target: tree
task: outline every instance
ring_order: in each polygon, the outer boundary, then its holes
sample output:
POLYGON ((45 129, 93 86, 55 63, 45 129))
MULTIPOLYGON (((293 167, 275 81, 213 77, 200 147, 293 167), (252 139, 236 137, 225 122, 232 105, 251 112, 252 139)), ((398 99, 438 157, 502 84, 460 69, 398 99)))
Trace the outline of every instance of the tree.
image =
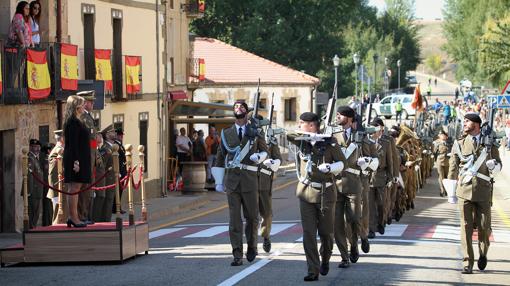
POLYGON ((503 86, 510 75, 510 45, 507 39, 510 34, 510 15, 507 15, 500 20, 489 19, 486 25, 486 31, 481 39, 480 58, 481 63, 487 72, 488 78, 495 86, 503 86))
POLYGON ((429 56, 426 60, 426 65, 433 73, 435 76, 439 72, 442 67, 442 63, 441 56, 436 54, 429 56))

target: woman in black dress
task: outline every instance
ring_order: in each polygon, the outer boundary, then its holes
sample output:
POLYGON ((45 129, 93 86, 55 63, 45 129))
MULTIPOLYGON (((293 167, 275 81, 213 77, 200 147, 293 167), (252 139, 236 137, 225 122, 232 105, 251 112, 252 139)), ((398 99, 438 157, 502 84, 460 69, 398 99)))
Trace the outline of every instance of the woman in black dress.
MULTIPOLYGON (((85 125, 79 119, 84 111, 85 99, 79 96, 69 96, 67 100, 64 122, 64 136, 65 144, 63 160, 64 166, 64 182, 68 184, 68 189, 70 193, 76 193, 81 189, 82 185, 91 183, 91 165, 89 139, 89 132, 85 125)), ((87 225, 79 219, 77 208, 78 204, 78 195, 70 195, 68 198, 68 204, 70 216, 67 221, 67 227, 84 227, 87 225)))

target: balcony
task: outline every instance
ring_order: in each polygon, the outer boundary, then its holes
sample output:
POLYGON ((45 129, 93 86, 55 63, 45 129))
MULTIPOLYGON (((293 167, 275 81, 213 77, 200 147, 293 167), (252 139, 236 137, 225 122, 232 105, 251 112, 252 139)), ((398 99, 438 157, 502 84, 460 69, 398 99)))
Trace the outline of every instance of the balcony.
POLYGON ((187 17, 190 18, 199 18, 203 17, 205 10, 205 0, 187 0, 185 4, 181 4, 181 10, 186 13, 187 17))

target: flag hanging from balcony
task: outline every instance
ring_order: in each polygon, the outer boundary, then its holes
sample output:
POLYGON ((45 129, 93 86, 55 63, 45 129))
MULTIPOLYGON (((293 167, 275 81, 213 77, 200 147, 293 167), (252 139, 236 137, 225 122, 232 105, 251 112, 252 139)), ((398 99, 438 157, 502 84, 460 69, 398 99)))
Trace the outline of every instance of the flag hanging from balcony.
POLYGON ((42 99, 48 97, 50 93, 51 89, 51 83, 49 71, 47 62, 46 51, 38 51, 30 49, 27 49, 27 76, 28 86, 29 100, 42 99))
POLYGON ((78 84, 78 72, 77 49, 79 48, 75 45, 61 43, 61 86, 63 90, 77 90, 78 84))
POLYGON ((201 58, 199 60, 199 80, 201 81, 205 80, 205 60, 201 58))
POLYGON ((110 56, 112 51, 110 50, 95 49, 95 58, 96 76, 96 80, 100 80, 104 81, 105 85, 105 90, 110 92, 113 90, 112 77, 112 72, 110 56))
POLYGON ((134 94, 140 91, 140 79, 139 81, 140 63, 141 61, 139 56, 125 56, 126 81, 126 90, 128 94, 134 94))
POLYGON ((205 0, 198 0, 198 12, 200 13, 204 13, 205 11, 205 0))

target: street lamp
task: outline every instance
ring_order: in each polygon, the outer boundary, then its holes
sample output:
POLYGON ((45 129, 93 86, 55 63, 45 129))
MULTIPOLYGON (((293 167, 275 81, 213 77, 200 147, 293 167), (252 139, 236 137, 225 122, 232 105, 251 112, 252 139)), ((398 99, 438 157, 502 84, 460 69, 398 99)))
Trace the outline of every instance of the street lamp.
POLYGON ((398 88, 400 91, 400 72, 401 60, 399 60, 401 59, 397 60, 398 76, 398 88))
MULTIPOLYGON (((374 67, 374 83, 373 81, 374 92, 375 94, 377 82, 377 67, 378 55, 376 54, 373 55, 374 67)), ((369 102, 372 103, 372 101, 371 96, 369 102)))
POLYGON ((389 87, 388 81, 389 82, 387 71, 388 62, 388 58, 386 56, 384 59, 385 68, 384 69, 384 83, 385 95, 387 94, 389 87))
POLYGON ((356 51, 353 56, 353 60, 355 65, 355 95, 357 98, 358 92, 358 65, 360 58, 359 60, 359 55, 356 51))
POLYGON ((333 56, 333 61, 335 73, 334 93, 335 99, 339 97, 337 97, 338 91, 337 92, 338 75, 338 67, 340 63, 340 58, 335 54, 334 58, 333 56))

